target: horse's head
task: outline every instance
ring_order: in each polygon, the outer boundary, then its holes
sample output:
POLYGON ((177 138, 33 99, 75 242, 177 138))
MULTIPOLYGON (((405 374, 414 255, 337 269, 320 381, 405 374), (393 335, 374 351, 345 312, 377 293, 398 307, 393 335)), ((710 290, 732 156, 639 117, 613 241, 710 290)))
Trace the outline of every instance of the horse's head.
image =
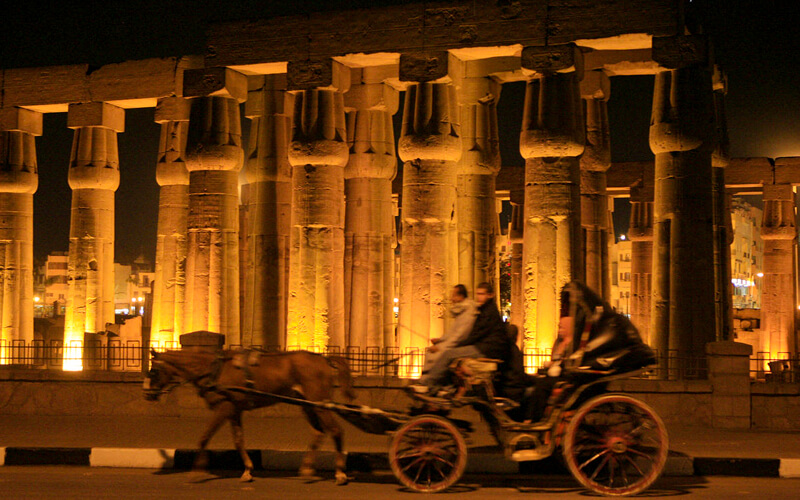
POLYGON ((144 380, 143 386, 144 394, 146 400, 155 401, 159 399, 160 395, 167 393, 182 383, 177 373, 176 369, 164 360, 159 359, 159 355, 155 350, 151 349, 151 353, 152 357, 150 365, 151 367, 144 380))

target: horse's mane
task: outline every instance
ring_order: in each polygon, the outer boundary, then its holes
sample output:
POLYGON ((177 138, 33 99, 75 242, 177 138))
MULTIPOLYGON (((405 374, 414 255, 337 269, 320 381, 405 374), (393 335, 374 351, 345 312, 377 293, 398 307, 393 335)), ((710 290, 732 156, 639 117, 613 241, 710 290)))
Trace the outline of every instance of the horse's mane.
POLYGON ((181 350, 168 350, 158 354, 156 360, 165 362, 177 369, 184 374, 191 376, 198 376, 208 372, 211 368, 211 364, 217 355, 216 353, 199 351, 181 350))

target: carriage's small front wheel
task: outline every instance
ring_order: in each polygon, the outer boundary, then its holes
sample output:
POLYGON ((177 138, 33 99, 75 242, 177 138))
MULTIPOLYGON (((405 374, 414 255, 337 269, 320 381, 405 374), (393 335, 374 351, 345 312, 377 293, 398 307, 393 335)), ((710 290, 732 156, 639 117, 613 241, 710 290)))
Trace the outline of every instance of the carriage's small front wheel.
POLYGON ((466 466, 467 450, 465 441, 459 430, 445 418, 432 415, 422 415, 411 420, 399 428, 392 438, 389 450, 389 460, 393 473, 401 483, 407 487, 420 492, 431 493, 445 490, 461 478, 466 466))
POLYGON ((618 496, 637 494, 651 485, 659 476, 666 462, 668 450, 668 439, 665 426, 656 413, 644 403, 628 396, 609 394, 591 399, 578 409, 571 419, 565 434, 563 449, 564 458, 572 474, 582 485, 599 494, 618 496))

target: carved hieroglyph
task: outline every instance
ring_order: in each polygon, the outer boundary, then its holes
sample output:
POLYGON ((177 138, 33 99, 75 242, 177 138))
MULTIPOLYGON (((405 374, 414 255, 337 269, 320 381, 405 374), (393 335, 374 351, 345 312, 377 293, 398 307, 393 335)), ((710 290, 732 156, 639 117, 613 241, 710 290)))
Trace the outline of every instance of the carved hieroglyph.
POLYGON ((4 350, 14 341, 31 342, 33 337, 33 194, 38 186, 38 171, 35 144, 35 136, 42 134, 42 114, 21 108, 0 109, 0 352, 0 362, 5 363, 15 361, 11 356, 18 354, 4 350))
POLYGON ((117 134, 124 130, 124 110, 106 103, 93 102, 69 105, 68 125, 74 132, 68 179, 72 192, 68 270, 68 289, 65 322, 64 370, 78 370, 82 369, 81 348, 85 333, 105 332, 105 324, 114 322, 114 282, 115 192, 119 185, 119 164, 117 134))

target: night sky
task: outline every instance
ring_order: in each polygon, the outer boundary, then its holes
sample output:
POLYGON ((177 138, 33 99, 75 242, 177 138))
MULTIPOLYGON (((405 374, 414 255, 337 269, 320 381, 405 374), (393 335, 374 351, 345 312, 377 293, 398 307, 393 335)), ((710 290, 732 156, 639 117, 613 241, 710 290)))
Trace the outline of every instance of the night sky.
MULTIPOLYGON (((76 6, 32 0, 6 10, 0 21, 0 68, 85 63, 99 65, 131 59, 203 53, 203 32, 207 23, 290 13, 304 9, 321 10, 385 3, 412 3, 401 1, 327 1, 295 0, 291 2, 256 1, 204 2, 202 11, 195 1, 83 2, 76 6)), ((792 0, 696 0, 689 5, 704 17, 704 29, 714 39, 716 60, 730 75, 727 107, 732 156, 800 156, 800 11, 792 0)), ((116 261, 130 261, 141 253, 154 257, 158 196, 155 172, 159 127, 153 121, 153 109, 127 110, 125 133, 120 135, 121 185, 117 192, 116 261)), ((37 258, 68 247, 70 192, 66 179, 72 136, 64 114, 45 114, 44 137, 38 138, 39 188, 34 198, 34 251, 37 258)), ((612 78, 612 96, 609 106, 612 129, 612 153, 614 162, 652 159, 647 143, 653 77, 612 78)), ((499 106, 503 165, 523 165, 517 148, 524 83, 505 84, 499 106)))

